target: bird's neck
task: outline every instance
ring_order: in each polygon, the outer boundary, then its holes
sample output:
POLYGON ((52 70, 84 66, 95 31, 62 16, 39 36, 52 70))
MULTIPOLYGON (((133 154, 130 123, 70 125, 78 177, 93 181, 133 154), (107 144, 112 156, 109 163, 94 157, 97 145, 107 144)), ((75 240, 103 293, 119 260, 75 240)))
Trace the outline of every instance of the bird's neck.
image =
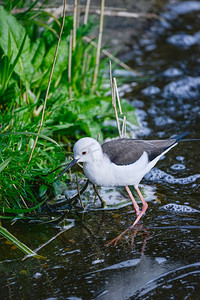
POLYGON ((91 150, 91 152, 89 149, 88 153, 89 151, 89 160, 85 162, 87 163, 85 164, 93 164, 98 163, 96 164, 103 162, 104 158, 104 155, 101 147, 96 148, 95 150, 94 146, 91 150))
POLYGON ((101 154, 97 156, 99 157, 94 156, 92 160, 92 157, 91 160, 87 162, 84 162, 83 165, 84 172, 85 174, 92 183, 98 185, 102 185, 106 186, 107 185, 108 177, 110 178, 111 176, 110 172, 107 172, 111 170, 107 167, 110 163, 109 159, 105 156, 104 155, 102 151, 101 154))

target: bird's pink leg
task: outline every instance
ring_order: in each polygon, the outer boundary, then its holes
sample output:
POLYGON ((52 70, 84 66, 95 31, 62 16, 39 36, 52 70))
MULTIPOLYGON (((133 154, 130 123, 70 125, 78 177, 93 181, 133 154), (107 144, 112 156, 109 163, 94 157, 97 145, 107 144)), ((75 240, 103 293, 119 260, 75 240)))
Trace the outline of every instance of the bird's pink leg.
POLYGON ((148 204, 146 202, 139 189, 138 186, 134 186, 136 191, 137 191, 138 194, 141 200, 143 205, 142 208, 141 212, 140 213, 137 217, 133 224, 130 228, 133 228, 139 221, 146 211, 148 207, 148 204))
POLYGON ((128 186, 125 186, 125 188, 133 204, 135 210, 136 216, 139 216, 140 214, 140 209, 138 205, 131 192, 128 186))
MULTIPOLYGON (((134 206, 135 210, 137 216, 135 222, 128 228, 124 231, 117 237, 106 244, 105 246, 107 246, 113 242, 115 247, 117 243, 122 236, 130 230, 134 228, 134 227, 139 221, 147 209, 148 207, 148 205, 144 199, 138 187, 139 186, 134 186, 134 187, 138 194, 141 200, 143 205, 142 208, 141 213, 139 207, 134 198, 128 186, 125 186, 125 188, 130 198, 131 199, 134 206)), ((138 231, 137 229, 136 233, 138 231)))

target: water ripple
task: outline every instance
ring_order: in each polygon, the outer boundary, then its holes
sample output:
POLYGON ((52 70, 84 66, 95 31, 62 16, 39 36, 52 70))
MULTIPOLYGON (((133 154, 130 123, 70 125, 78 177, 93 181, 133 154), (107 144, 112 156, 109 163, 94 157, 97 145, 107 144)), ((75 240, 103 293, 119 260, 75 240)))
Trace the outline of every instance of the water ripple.
POLYGON ((153 181, 158 183, 165 182, 172 184, 179 184, 184 185, 189 184, 195 182, 199 177, 200 179, 200 174, 197 174, 191 175, 187 177, 180 178, 176 178, 172 175, 169 174, 157 168, 154 168, 152 171, 145 175, 145 179, 150 180, 148 181, 153 181))
POLYGON ((148 298, 151 294, 151 297, 157 293, 161 294, 167 289, 173 289, 174 287, 175 282, 178 281, 180 286, 180 280, 185 279, 185 287, 186 289, 187 285, 188 282, 186 277, 199 276, 200 272, 200 262, 180 267, 171 271, 165 273, 152 280, 151 280, 140 290, 131 297, 131 299, 150 299, 148 298))

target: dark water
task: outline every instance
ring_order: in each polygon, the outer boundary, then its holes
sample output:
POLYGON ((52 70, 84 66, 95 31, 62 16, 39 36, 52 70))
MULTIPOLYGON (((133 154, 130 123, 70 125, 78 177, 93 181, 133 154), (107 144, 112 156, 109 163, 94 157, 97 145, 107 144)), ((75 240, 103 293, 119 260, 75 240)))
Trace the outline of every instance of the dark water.
MULTIPOLYGON (((37 253, 44 256, 47 260, 28 259, 21 262, 22 254, 10 245, 5 243, 4 239, 0 240, 1 247, 0 258, 0 299, 7 299, 160 299, 200 299, 200 245, 199 241, 200 225, 199 218, 200 202, 199 142, 182 142, 170 152, 144 180, 144 191, 147 195, 149 200, 149 209, 136 230, 128 233, 119 241, 116 247, 110 246, 105 247, 105 243, 118 235, 133 222, 133 209, 131 205, 126 205, 116 210, 89 210, 84 213, 72 216, 76 221, 74 226, 66 231, 37 253), (181 212, 178 208, 185 204, 187 209, 181 212)), ((189 137, 200 138, 200 76, 199 72, 200 28, 200 4, 197 0, 164 7, 162 20, 154 23, 152 27, 147 30, 146 35, 133 45, 133 51, 130 55, 130 63, 147 77, 148 81, 142 81, 131 87, 124 95, 136 108, 144 128, 138 132, 138 136, 146 138, 166 138, 174 134, 190 131, 189 137)), ((14 234, 33 249, 44 243, 62 229, 49 225, 37 225, 17 223, 13 226, 5 226, 14 234)), ((106 191, 107 197, 113 202, 112 196, 117 198, 124 196, 106 191)))

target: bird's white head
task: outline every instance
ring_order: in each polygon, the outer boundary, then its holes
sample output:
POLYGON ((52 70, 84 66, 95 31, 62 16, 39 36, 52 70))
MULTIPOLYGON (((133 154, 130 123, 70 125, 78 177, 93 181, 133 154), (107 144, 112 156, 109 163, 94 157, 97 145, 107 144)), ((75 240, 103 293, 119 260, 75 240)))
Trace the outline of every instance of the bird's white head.
POLYGON ((74 154, 74 158, 71 162, 64 170, 54 181, 54 182, 58 180, 63 174, 75 164, 78 162, 91 163, 94 161, 101 160, 103 155, 102 149, 101 146, 95 139, 86 137, 79 140, 74 144, 73 150, 74 154))
POLYGON ((100 144, 95 139, 87 137, 83 138, 82 138, 76 142, 73 148, 74 155, 74 159, 78 160, 80 162, 92 162, 92 161, 101 159, 102 155, 102 149, 100 144))

